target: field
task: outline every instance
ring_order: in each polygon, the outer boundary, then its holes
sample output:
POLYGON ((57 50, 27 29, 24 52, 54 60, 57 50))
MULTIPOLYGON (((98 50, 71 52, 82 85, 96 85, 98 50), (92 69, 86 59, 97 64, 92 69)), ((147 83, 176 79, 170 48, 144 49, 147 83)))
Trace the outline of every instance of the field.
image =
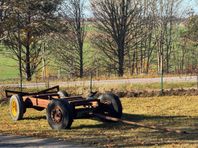
POLYGON ((9 58, 4 56, 5 55, 0 54, 0 81, 15 79, 18 77, 17 64, 17 62, 9 58))
MULTIPOLYGON (((75 143, 96 147, 127 147, 138 146, 145 147, 143 146, 160 147, 198 147, 198 104, 198 100, 197 96, 189 96, 185 94, 182 96, 177 96, 133 98, 121 98, 124 110, 123 119, 133 121, 147 125, 158 125, 156 126, 191 132, 193 134, 180 134, 164 132, 154 129, 145 128, 133 125, 128 125, 121 123, 104 123, 100 121, 88 119, 84 120, 75 120, 70 130, 55 131, 50 128, 46 120, 45 111, 40 112, 30 109, 26 112, 23 120, 17 122, 13 122, 10 117, 9 114, 8 104, 0 105, 1 112, 0 113, 0 133, 31 136, 38 137, 52 137, 75 143)), ((160 87, 160 82, 156 83, 145 84, 141 83, 135 84, 99 84, 101 85, 93 84, 94 91, 104 92, 110 90, 114 92, 126 92, 151 91, 159 91, 160 87)), ((18 83, 18 77, 17 62, 1 54, 0 55, 0 84, 14 83, 18 83)), ((178 82, 176 83, 164 83, 164 89, 176 89, 197 88, 197 82, 178 82)), ((72 85, 64 86, 64 89, 70 93, 86 95, 89 91, 89 86, 83 84, 82 86, 72 85)), ((146 75, 124 76, 124 78, 143 78, 159 77, 159 75, 146 75)), ((85 59, 93 61, 94 53, 92 52, 85 55, 85 59)), ((110 77, 101 76, 93 79, 100 79, 98 80, 109 79, 118 79, 118 77, 110 77)), ((66 80, 58 80, 50 80, 50 83, 57 82, 57 84, 62 81, 68 81, 66 80)), ((57 70, 50 70, 49 70, 53 76, 57 74, 57 70)), ((91 51, 89 44, 85 43, 85 47, 91 51)), ((1 92, 0 94, 0 99, 4 97, 1 92)), ((38 81, 34 77, 32 82, 38 81)), ((82 80, 90 79, 88 77, 82 80)), ((73 77, 70 81, 74 81, 73 77)), ((88 51, 84 52, 88 53, 88 51)))
POLYGON ((124 110, 123 111, 124 113, 123 118, 132 121, 149 125, 157 125, 161 127, 165 127, 173 129, 177 129, 185 131, 193 132, 193 134, 183 134, 169 133, 151 129, 135 126, 127 125, 120 123, 103 123, 99 121, 95 120, 74 120, 71 130, 67 130, 57 131, 51 130, 46 120, 45 111, 40 112, 30 109, 28 109, 23 120, 16 122, 11 121, 8 111, 8 104, 1 105, 0 122, 0 132, 9 134, 24 135, 39 137, 53 137, 66 140, 75 143, 83 144, 96 147, 130 147, 134 146, 171 147, 198 147, 198 107, 198 100, 197 96, 190 96, 192 97, 185 96, 179 97, 161 97, 139 98, 121 98, 124 110))

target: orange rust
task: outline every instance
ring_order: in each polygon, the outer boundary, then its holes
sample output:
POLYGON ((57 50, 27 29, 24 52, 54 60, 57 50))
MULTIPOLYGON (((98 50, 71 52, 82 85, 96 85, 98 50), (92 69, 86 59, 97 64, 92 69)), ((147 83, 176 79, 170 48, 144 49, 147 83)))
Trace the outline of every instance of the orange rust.
POLYGON ((54 99, 60 99, 60 97, 58 96, 53 96, 54 99))
POLYGON ((28 98, 23 98, 24 103, 26 99, 32 100, 31 101, 33 106, 37 106, 45 108, 47 108, 47 107, 50 102, 50 100, 46 100, 32 97, 26 97, 28 98))

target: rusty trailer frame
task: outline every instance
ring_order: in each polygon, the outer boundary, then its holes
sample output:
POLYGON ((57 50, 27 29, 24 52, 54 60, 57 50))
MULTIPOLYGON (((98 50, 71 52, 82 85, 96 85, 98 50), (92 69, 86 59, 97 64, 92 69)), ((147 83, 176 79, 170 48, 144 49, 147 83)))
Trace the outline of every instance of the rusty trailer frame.
MULTIPOLYGON (((23 119, 23 115, 24 115, 28 108, 33 108, 39 111, 46 109, 47 120, 52 129, 66 129, 70 128, 74 119, 89 118, 95 118, 94 114, 101 114, 106 116, 110 116, 118 118, 121 118, 122 114, 122 106, 119 97, 111 93, 107 93, 99 95, 95 91, 95 93, 91 92, 87 98, 83 98, 82 96, 69 96, 65 91, 60 91, 59 86, 54 86, 54 87, 40 91, 35 93, 23 92, 8 90, 5 91, 6 97, 10 98, 10 112, 11 118, 15 121, 23 119)), ((102 118, 98 117, 103 121, 107 121, 102 118)))

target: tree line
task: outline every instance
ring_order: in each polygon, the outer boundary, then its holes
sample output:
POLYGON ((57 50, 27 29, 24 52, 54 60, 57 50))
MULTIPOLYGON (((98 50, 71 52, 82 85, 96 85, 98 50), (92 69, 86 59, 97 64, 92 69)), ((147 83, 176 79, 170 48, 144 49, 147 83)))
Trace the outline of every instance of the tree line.
POLYGON ((0 3, 0 42, 5 47, 4 51, 9 51, 9 57, 16 60, 18 63, 21 78, 24 73, 26 80, 30 81, 35 73, 42 70, 42 75, 46 76, 46 67, 53 62, 65 75, 79 77, 87 76, 90 71, 98 76, 105 75, 113 75, 122 76, 126 74, 131 75, 137 74, 162 73, 183 73, 196 72, 198 61, 197 57, 198 55, 197 43, 198 33, 198 16, 192 12, 184 8, 183 4, 184 0, 90 0, 90 6, 83 0, 54 0, 50 1, 46 0, 41 1, 39 0, 2 0, 0 3), (85 14, 86 9, 94 15, 88 19, 85 14))

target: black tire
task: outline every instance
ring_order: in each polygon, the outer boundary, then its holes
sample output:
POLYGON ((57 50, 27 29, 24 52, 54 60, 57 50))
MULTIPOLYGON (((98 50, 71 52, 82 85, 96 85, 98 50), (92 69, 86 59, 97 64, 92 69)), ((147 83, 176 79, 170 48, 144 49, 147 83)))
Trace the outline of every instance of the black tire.
MULTIPOLYGON (((103 115, 112 117, 119 118, 119 120, 122 116, 122 105, 120 101, 119 97, 112 93, 108 93, 100 95, 98 99, 100 100, 100 104, 97 110, 97 112, 103 115)), ((112 120, 108 120, 106 119, 100 118, 101 121, 106 122, 110 121, 112 120)))
POLYGON ((58 94, 60 98, 65 98, 69 96, 67 92, 65 91, 58 91, 58 94))
POLYGON ((26 111, 23 100, 21 95, 15 95, 11 96, 9 105, 10 109, 10 113, 11 117, 14 121, 21 120, 23 117, 23 115, 25 112, 26 111))
POLYGON ((49 124, 52 129, 60 130, 63 129, 68 129, 70 128, 73 121, 72 111, 72 107, 71 106, 67 101, 62 99, 57 99, 59 100, 52 100, 52 102, 48 104, 47 111, 46 109, 47 113, 47 119, 49 124))
POLYGON ((26 107, 25 106, 25 110, 26 112, 26 108, 32 108, 38 111, 43 111, 45 108, 37 106, 33 106, 33 105, 32 101, 28 98, 26 98, 24 103, 26 107))

